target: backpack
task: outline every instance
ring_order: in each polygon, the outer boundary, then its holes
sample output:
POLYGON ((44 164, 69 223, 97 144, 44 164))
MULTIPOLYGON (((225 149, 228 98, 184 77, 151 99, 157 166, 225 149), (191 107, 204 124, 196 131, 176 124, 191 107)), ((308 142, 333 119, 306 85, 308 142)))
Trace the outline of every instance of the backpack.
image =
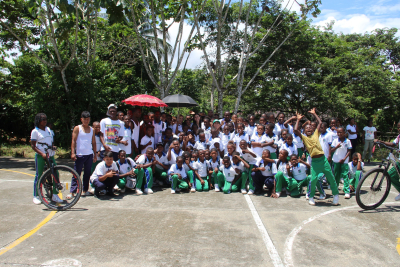
MULTIPOLYGON (((137 181, 135 176, 129 175, 131 176, 127 176, 126 179, 127 180, 126 183, 125 187, 130 189, 134 189, 136 186, 137 181)), ((131 169, 133 169, 129 159, 131 158, 126 158, 127 162, 131 169)), ((118 168, 118 170, 120 170, 120 166, 117 160, 116 164, 118 168)))

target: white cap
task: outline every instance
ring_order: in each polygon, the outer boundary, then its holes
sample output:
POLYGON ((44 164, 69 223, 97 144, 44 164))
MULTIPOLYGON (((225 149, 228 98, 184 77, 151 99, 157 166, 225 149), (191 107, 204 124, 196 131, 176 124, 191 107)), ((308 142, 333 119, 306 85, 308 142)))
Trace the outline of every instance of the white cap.
POLYGON ((108 112, 110 108, 114 108, 117 109, 117 106, 114 104, 110 104, 108 107, 106 115, 109 116, 110 116, 109 112, 108 112))

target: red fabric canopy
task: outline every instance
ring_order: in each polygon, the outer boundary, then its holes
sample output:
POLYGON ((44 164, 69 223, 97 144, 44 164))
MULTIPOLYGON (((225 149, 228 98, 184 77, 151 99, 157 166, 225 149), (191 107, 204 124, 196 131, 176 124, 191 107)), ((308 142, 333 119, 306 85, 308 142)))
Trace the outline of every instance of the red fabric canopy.
POLYGON ((135 95, 128 98, 122 101, 128 104, 135 106, 143 106, 162 107, 168 107, 168 105, 164 103, 164 102, 156 97, 150 95, 142 94, 140 95, 135 95))

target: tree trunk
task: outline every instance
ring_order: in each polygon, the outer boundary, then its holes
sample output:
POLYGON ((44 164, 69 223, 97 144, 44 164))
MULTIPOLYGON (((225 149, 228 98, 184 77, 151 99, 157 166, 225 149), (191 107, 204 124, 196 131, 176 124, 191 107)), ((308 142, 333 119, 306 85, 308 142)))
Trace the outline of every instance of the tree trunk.
POLYGON ((223 116, 223 90, 218 90, 218 113, 221 119, 223 116))
POLYGON ((241 91, 239 91, 237 97, 236 103, 235 104, 234 113, 238 113, 237 112, 239 108, 239 106, 241 99, 242 94, 241 91))

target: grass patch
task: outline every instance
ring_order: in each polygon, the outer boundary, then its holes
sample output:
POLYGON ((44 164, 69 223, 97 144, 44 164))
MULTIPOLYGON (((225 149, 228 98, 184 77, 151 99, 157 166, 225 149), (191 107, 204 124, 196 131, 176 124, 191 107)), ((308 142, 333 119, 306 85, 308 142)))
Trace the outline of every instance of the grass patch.
MULTIPOLYGON (((30 145, 25 145, 19 144, 13 145, 9 144, 9 145, 2 144, 0 147, 0 156, 9 156, 19 158, 32 158, 32 160, 35 156, 35 152, 32 149, 30 145)), ((63 148, 58 148, 57 152, 56 153, 55 158, 66 159, 70 158, 70 151, 69 149, 67 150, 63 148)))

